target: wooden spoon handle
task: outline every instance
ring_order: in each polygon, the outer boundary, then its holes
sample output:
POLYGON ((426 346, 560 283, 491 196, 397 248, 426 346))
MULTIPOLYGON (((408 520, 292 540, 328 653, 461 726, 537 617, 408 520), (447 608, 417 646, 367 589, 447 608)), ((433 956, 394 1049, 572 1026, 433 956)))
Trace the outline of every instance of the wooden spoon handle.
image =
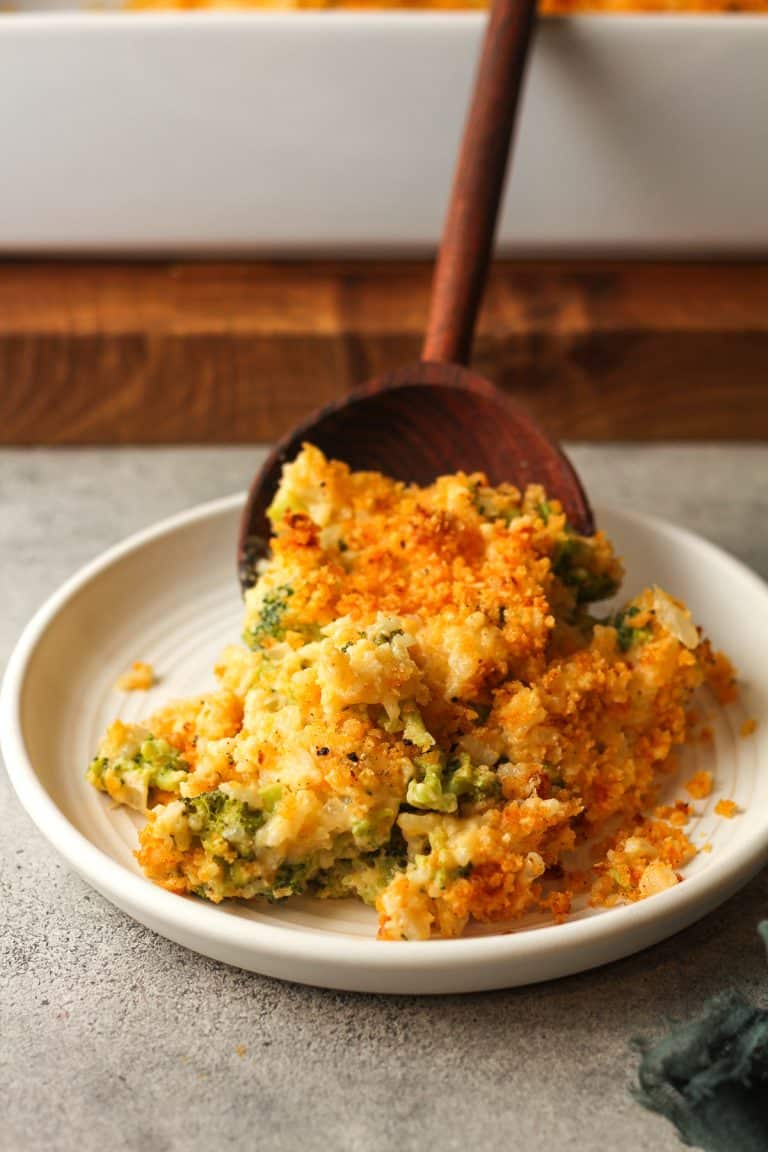
POLYGON ((538 0, 493 0, 472 99, 462 141, 446 220, 434 275, 428 326, 421 359, 467 364, 470 356, 476 317, 484 289, 519 97, 538 0))

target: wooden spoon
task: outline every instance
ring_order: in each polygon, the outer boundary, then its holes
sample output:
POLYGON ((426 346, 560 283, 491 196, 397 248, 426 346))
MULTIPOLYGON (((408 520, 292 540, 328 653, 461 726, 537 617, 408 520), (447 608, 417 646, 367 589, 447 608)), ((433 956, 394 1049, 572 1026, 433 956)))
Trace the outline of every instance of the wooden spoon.
POLYGON ((240 582, 244 591, 255 582, 255 563, 267 554, 270 528, 266 513, 277 489, 283 464, 295 456, 305 441, 314 444, 330 457, 346 461, 354 469, 377 470, 401 480, 425 484, 444 473, 484 471, 492 485, 507 481, 521 488, 536 481, 563 504, 571 524, 583 534, 594 531, 591 509, 576 473, 560 450, 514 400, 465 367, 470 356, 476 316, 484 288, 523 75, 535 18, 536 0, 493 0, 434 276, 429 319, 421 363, 399 368, 363 386, 341 401, 318 411, 281 440, 253 481, 242 518, 238 550, 240 582))

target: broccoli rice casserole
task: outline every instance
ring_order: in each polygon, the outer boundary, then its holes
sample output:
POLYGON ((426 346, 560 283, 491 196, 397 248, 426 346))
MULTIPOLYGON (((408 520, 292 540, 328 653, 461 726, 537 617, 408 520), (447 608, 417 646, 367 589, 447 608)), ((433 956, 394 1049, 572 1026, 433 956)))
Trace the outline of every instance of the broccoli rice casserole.
POLYGON ((308 445, 284 472, 271 510, 272 550, 246 600, 243 644, 226 647, 215 670, 220 686, 210 694, 170 703, 140 725, 112 723, 88 770, 88 780, 116 801, 146 814, 137 857, 146 876, 169 890, 218 902, 228 898, 277 901, 302 893, 322 898, 357 897, 377 908, 380 938, 402 940, 457 936, 470 921, 505 922, 536 908, 562 920, 578 895, 600 906, 639 899, 674 885, 694 849, 685 833, 686 804, 654 810, 659 783, 674 768, 673 750, 691 737, 690 697, 706 680, 724 700, 734 693, 732 669, 695 626, 685 607, 659 588, 650 588, 610 615, 592 606, 616 593, 622 568, 605 536, 582 537, 571 530, 559 504, 539 488, 490 487, 482 474, 443 476, 424 489, 349 468, 308 445))
MULTIPOLYGON (((442 10, 472 10, 488 8, 488 0, 124 0, 128 8, 151 9, 240 8, 278 10, 315 10, 342 9, 363 11, 381 9, 442 10)), ((634 12, 765 12, 767 0, 541 0, 540 11, 541 15, 566 15, 579 12, 604 12, 609 13, 634 12)))

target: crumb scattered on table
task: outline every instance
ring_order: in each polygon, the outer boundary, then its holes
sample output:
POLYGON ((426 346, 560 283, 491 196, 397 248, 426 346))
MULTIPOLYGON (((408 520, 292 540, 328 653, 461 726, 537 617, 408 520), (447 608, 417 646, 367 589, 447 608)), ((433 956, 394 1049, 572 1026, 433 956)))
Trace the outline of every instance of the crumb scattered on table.
POLYGON ((155 681, 155 673, 151 664, 140 661, 136 661, 131 664, 130 669, 121 675, 115 683, 118 690, 127 692, 132 691, 147 691, 152 687, 155 681))
POLYGON ((245 1056, 247 1052, 247 1047, 243 1044, 238 1044, 235 1049, 236 1054, 241 1058, 245 1056))

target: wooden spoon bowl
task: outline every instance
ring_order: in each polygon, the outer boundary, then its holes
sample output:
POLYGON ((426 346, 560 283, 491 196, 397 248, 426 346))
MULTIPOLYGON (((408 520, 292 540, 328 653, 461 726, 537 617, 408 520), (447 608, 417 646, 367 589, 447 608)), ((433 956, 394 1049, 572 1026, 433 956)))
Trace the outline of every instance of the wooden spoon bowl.
POLYGON ((492 485, 507 481, 522 489, 531 483, 539 483, 562 502, 570 523, 582 534, 594 532, 591 509, 579 479, 569 460, 514 400, 481 377, 457 365, 422 361, 399 369, 360 388, 349 398, 319 410, 277 445, 254 480, 241 524, 239 544, 239 575, 243 592, 255 582, 257 562, 267 554, 270 526, 266 511, 275 495, 284 463, 294 458, 305 442, 311 442, 329 457, 343 460, 355 470, 377 470, 404 482, 430 484, 439 474, 483 471, 492 485))

